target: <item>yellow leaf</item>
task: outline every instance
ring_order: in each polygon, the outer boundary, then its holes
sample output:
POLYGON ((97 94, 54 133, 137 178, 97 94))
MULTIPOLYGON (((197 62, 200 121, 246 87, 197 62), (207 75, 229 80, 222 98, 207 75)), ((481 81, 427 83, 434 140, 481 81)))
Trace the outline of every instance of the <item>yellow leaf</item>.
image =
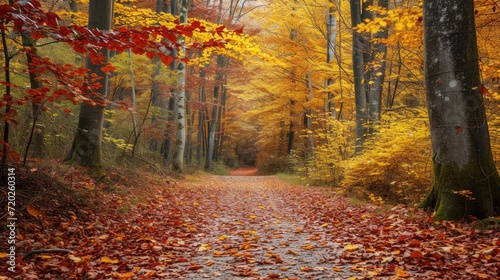
POLYGON ((106 256, 102 256, 104 257, 101 257, 100 261, 102 262, 100 263, 108 263, 115 264, 119 262, 118 259, 110 259, 110 258, 106 256))
POLYGON ((300 270, 304 272, 309 272, 313 270, 311 267, 301 267, 300 270))
POLYGON ((320 228, 323 228, 329 225, 328 223, 325 223, 321 225, 320 228))
POLYGON ((347 244, 349 245, 345 245, 344 248, 345 250, 352 251, 357 250, 359 248, 358 245, 352 244, 347 244))
POLYGON ((104 240, 105 240, 110 236, 106 234, 99 236, 99 239, 104 240))
POLYGON ((248 230, 248 234, 255 235, 258 233, 256 230, 248 230))
POLYGON ((396 271, 396 275, 399 277, 410 277, 410 274, 406 272, 402 269, 398 268, 396 271))
POLYGON ((36 207, 32 205, 28 205, 27 210, 28 213, 32 216, 36 218, 40 215, 40 212, 36 207))
POLYGON ((74 263, 78 263, 82 261, 83 260, 79 257, 77 257, 73 255, 69 255, 69 259, 73 261, 74 263))
POLYGON ((249 218, 254 219, 258 217, 254 215, 250 215, 249 218))
POLYGON ((228 238, 227 237, 226 235, 222 235, 217 238, 221 241, 222 241, 228 238))
POLYGON ((209 244, 203 244, 198 248, 198 252, 199 250, 200 252, 209 250, 212 246, 209 244))
POLYGON ((310 249, 314 248, 314 245, 310 244, 306 245, 301 246, 301 249, 308 250, 312 250, 310 249))

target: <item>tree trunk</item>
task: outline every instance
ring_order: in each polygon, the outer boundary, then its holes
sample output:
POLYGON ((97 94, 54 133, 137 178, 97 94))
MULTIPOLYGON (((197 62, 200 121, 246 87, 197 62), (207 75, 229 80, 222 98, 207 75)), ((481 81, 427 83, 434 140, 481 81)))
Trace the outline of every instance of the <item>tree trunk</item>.
MULTIPOLYGON (((362 151, 364 143, 366 139, 367 131, 366 124, 368 120, 367 99, 367 93, 365 85, 364 64, 364 58, 365 40, 362 35, 355 31, 353 31, 352 53, 354 80, 355 101, 356 113, 356 143, 355 152, 358 153, 362 151)), ((356 27, 361 21, 361 5, 360 0, 350 0, 352 28, 356 27)))
MULTIPOLYGON (((198 164, 201 164, 201 160, 203 152, 201 151, 205 148, 204 142, 205 136, 204 138, 205 118, 205 111, 204 107, 199 109, 198 118, 198 123, 197 146, 196 156, 198 164)), ((206 101, 205 82, 205 72, 203 68, 200 71, 199 76, 202 80, 199 91, 199 101, 201 101, 204 105, 206 101)))
MULTIPOLYGON (((177 92, 176 117, 177 130, 176 137, 176 143, 174 155, 173 160, 173 169, 180 172, 184 171, 184 153, 186 142, 186 118, 185 101, 186 94, 185 90, 186 76, 186 65, 184 61, 179 61, 177 68, 177 73, 178 77, 177 82, 178 91, 177 92)), ((181 0, 180 11, 180 24, 187 24, 187 13, 188 11, 187 0, 181 0)), ((183 39, 179 39, 180 42, 184 41, 183 39)), ((184 49, 184 54, 186 51, 184 49)))
POLYGON ((433 156, 434 182, 430 192, 420 207, 434 210, 436 220, 459 220, 471 215, 481 219, 495 215, 500 205, 500 179, 493 161, 483 99, 481 94, 482 86, 480 82, 478 62, 473 0, 456 1, 452 0, 431 1, 424 0, 425 64, 425 74, 433 156))
MULTIPOLYGON (((333 13, 335 9, 331 8, 327 12, 327 17, 326 15, 327 23, 327 52, 326 63, 332 63, 335 56, 336 30, 337 27, 336 18, 333 13)), ((335 105, 333 99, 334 97, 332 91, 327 91, 327 95, 326 106, 325 111, 329 113, 331 117, 337 118, 336 114, 335 105)), ((332 78, 327 78, 325 82, 325 87, 327 88, 335 82, 332 78)))
MULTIPOLYGON (((386 64, 387 52, 387 47, 385 43, 377 42, 372 43, 372 58, 370 62, 373 65, 378 64, 381 66, 373 69, 373 74, 371 78, 371 84, 369 88, 369 121, 372 126, 370 133, 371 135, 374 131, 373 126, 379 124, 381 116, 382 100, 382 94, 383 86, 385 78, 386 64)), ((387 28, 385 28, 373 35, 375 39, 382 39, 388 37, 388 32, 387 28)), ((379 0, 378 6, 388 9, 388 0, 379 0)))
MULTIPOLYGON (((312 120, 311 120, 313 112, 311 108, 310 107, 307 111, 306 116, 306 120, 307 132, 309 143, 310 154, 309 156, 313 159, 315 155, 315 151, 314 138, 312 134, 312 120)), ((312 78, 312 74, 311 72, 306 75, 306 85, 308 90, 308 94, 309 96, 308 101, 312 101, 314 97, 313 95, 312 78)))
MULTIPOLYGON (((44 100, 32 100, 32 111, 33 117, 32 132, 28 141, 25 155, 24 162, 26 162, 29 149, 32 143, 33 147, 33 151, 32 156, 38 158, 42 157, 45 146, 44 142, 45 132, 45 127, 43 121, 44 118, 42 110, 42 104, 44 100)), ((29 48, 29 52, 26 53, 28 67, 31 68, 32 55, 36 55, 36 43, 28 32, 24 32, 22 35, 22 42, 24 46, 29 48)), ((30 70, 35 70, 34 69, 30 69, 29 74, 30 85, 31 89, 36 89, 42 87, 42 83, 38 78, 39 75, 30 70)))
MULTIPOLYGON (((69 160, 73 160, 81 165, 97 169, 102 168, 102 130, 103 126, 104 110, 102 106, 98 105, 93 106, 87 103, 82 103, 80 107, 79 121, 73 144, 69 156, 69 160)), ((90 0, 89 5, 89 18, 88 29, 110 30, 112 24, 113 0, 90 0)), ((109 56, 109 50, 104 48, 100 51, 105 58, 102 65, 94 65, 88 57, 86 63, 91 72, 102 78, 100 81, 103 86, 96 91, 100 96, 94 97, 101 100, 105 99, 109 91, 108 82, 108 76, 101 71, 101 67, 108 62, 109 56)))

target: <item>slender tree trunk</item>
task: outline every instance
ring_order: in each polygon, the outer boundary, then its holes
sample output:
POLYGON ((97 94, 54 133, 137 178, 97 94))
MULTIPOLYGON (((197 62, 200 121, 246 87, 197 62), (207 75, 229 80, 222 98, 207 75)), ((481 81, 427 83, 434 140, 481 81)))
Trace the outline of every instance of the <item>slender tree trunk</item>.
POLYGON ((459 220, 471 215, 481 219, 497 214, 500 206, 500 179, 493 160, 479 74, 477 45, 474 18, 474 0, 459 1, 449 0, 432 1, 424 0, 425 68, 426 86, 433 156, 434 182, 431 191, 419 207, 435 210, 434 218, 438 220, 459 220))
MULTIPOLYGON (((185 110, 186 98, 185 86, 186 80, 186 65, 184 61, 179 61, 178 66, 177 72, 178 78, 177 80, 178 92, 176 108, 176 122, 177 126, 176 141, 176 145, 173 160, 173 169, 180 172, 184 171, 184 154, 186 142, 186 114, 185 110)), ((188 11, 187 0, 181 0, 180 11, 180 24, 187 24, 187 13, 188 11)), ((183 41, 182 39, 179 41, 183 41)))
MULTIPOLYGON (((312 134, 312 122, 311 120, 313 112, 312 109, 308 109, 307 112, 306 117, 307 133, 309 142, 310 156, 310 157, 314 158, 315 152, 314 138, 312 134)), ((308 73, 306 77, 308 93, 309 96, 308 101, 312 101, 314 97, 313 95, 312 80, 312 73, 308 73)))
MULTIPOLYGON (((196 156, 198 164, 201 164, 202 154, 203 154, 202 150, 204 149, 204 138, 205 116, 205 111, 204 107, 199 109, 198 118, 198 123, 197 146, 196 156)), ((203 104, 205 104, 206 100, 205 83, 205 73, 204 69, 200 69, 200 71, 199 76, 202 80, 199 91, 199 100, 203 104)))
MULTIPOLYGON (((93 106, 87 103, 83 103, 80 107, 79 121, 73 144, 68 159, 76 162, 81 165, 97 169, 102 168, 102 130, 103 126, 104 110, 102 106, 98 105, 93 106)), ((88 28, 93 29, 110 30, 112 25, 113 5, 113 0, 90 0, 89 7, 89 21, 88 28)), ((108 83, 108 76, 100 70, 103 65, 94 65, 87 56, 87 66, 93 73, 102 78, 100 81, 103 87, 97 90, 99 96, 95 97, 99 101, 104 100, 109 92, 108 83)), ((101 52, 105 59, 103 63, 107 63, 109 58, 109 50, 104 48, 101 52)))
POLYGON ((208 133, 207 151, 205 169, 210 171, 212 168, 212 161, 214 156, 215 144, 215 137, 218 120, 218 107, 220 103, 219 96, 223 89, 224 73, 223 73, 226 63, 226 58, 222 55, 217 55, 217 66, 218 70, 216 74, 215 84, 214 89, 212 111, 212 115, 208 133))
POLYGON ((287 133, 288 144, 287 145, 287 155, 291 155, 294 149, 295 137, 295 133, 294 120, 293 115, 294 117, 293 107, 296 101, 292 100, 290 102, 290 112, 289 129, 287 133))
MULTIPOLYGON (((42 157, 44 151, 44 147, 45 127, 43 121, 44 118, 42 110, 42 104, 44 100, 33 100, 32 105, 33 125, 32 134, 27 145, 25 154, 27 155, 31 145, 33 146, 32 155, 38 158, 42 157)), ((31 68, 32 55, 36 55, 36 43, 29 33, 22 33, 22 40, 23 46, 28 47, 29 50, 26 54, 27 62, 29 68, 31 68)), ((32 71, 33 69, 30 69, 29 73, 30 86, 32 90, 33 89, 41 88, 42 86, 41 82, 38 78, 38 75, 32 71)), ((26 162, 26 156, 24 160, 26 162)))
MULTIPOLYGON (((356 143, 355 152, 358 153, 362 151, 364 143, 366 139, 367 131, 366 124, 368 120, 367 99, 367 93, 365 85, 364 64, 364 58, 365 40, 362 35, 353 30, 352 54, 354 78, 356 117, 356 143)), ((350 0, 352 28, 356 27, 361 21, 361 5, 360 0, 350 0)))
MULTIPOLYGON (((334 9, 330 8, 327 12, 326 19, 327 17, 327 50, 326 63, 332 63, 335 56, 336 31, 337 26, 336 19, 334 15, 334 9)), ((327 112, 333 117, 337 117, 336 115, 335 104, 333 100, 334 96, 331 91, 327 91, 326 109, 324 110, 327 112)), ((335 82, 332 78, 328 78, 325 82, 325 87, 327 88, 335 82)))
MULTIPOLYGON (((10 101, 11 95, 11 89, 10 82, 11 84, 10 71, 10 64, 11 58, 8 49, 6 30, 2 29, 1 31, 0 29, 2 41, 2 46, 4 57, 4 64, 3 66, 6 85, 5 86, 5 95, 10 101)), ((9 150, 10 122, 5 118, 4 124, 3 135, 2 152, 1 167, 3 168, 6 163, 9 150)), ((10 102, 7 102, 5 109, 5 116, 9 116, 11 108, 10 102)), ((2 21, 2 26, 4 23, 2 21)))
MULTIPOLYGON (((387 51, 386 43, 376 42, 372 44, 372 57, 370 64, 374 65, 377 64, 381 67, 373 69, 373 74, 371 78, 372 85, 371 83, 369 90, 369 121, 372 126, 370 133, 371 135, 374 131, 374 125, 378 125, 381 117, 382 99, 383 86, 385 78, 386 67, 387 51)), ((385 28, 373 35, 375 39, 386 39, 388 36, 388 32, 387 28, 385 28)), ((388 9, 388 0, 379 0, 378 6, 388 9)))

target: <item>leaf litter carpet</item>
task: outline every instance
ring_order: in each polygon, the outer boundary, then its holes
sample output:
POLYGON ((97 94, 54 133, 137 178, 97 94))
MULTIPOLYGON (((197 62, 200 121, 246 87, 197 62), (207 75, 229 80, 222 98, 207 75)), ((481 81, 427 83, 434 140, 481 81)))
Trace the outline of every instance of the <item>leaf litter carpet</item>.
POLYGON ((106 202, 110 209, 101 214, 88 212, 85 220, 73 217, 63 220, 59 217, 47 217, 42 225, 27 222, 20 230, 23 251, 57 247, 70 250, 69 254, 33 254, 23 259, 18 258, 17 275, 7 274, 1 263, 0 279, 494 279, 500 276, 500 234, 496 229, 474 230, 470 224, 451 222, 434 222, 427 213, 397 205, 388 211, 380 211, 374 205, 354 206, 344 199, 331 195, 327 189, 302 187, 290 185, 273 176, 212 176, 204 175, 196 179, 155 189, 158 193, 148 202, 125 214, 118 213, 121 198, 117 195, 106 202))

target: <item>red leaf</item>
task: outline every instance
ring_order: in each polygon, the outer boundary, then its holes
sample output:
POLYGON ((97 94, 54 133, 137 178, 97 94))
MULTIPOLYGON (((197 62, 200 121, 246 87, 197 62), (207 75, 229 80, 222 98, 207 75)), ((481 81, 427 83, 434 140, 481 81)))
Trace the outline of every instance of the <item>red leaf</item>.
POLYGON ((151 51, 147 51, 146 54, 146 55, 149 59, 153 59, 156 55, 156 53, 151 51))
POLYGON ((174 61, 174 58, 172 56, 166 55, 162 53, 159 54, 161 62, 166 65, 168 66, 169 65, 174 61))
POLYGON ((423 254, 419 251, 413 251, 410 255, 411 258, 424 258, 423 254))
POLYGON ((106 66, 101 67, 101 71, 107 74, 110 74, 110 72, 114 72, 116 69, 116 68, 112 66, 112 65, 108 63, 106 66))
POLYGON ((485 95, 487 95, 489 93, 488 90, 484 85, 480 84, 479 86, 479 90, 480 94, 485 95))
POLYGON ((456 135, 457 135, 463 132, 463 126, 457 126, 455 127, 456 131, 456 135))

